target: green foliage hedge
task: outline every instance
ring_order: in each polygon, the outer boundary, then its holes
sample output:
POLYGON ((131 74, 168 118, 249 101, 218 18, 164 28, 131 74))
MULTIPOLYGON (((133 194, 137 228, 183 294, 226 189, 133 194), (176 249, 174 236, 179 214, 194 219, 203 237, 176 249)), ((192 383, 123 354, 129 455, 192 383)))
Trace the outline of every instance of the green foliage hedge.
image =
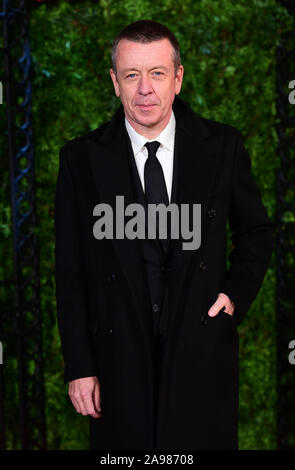
MULTIPOLYGON (((49 449, 88 449, 88 419, 76 414, 67 395, 67 387, 63 382, 63 366, 56 318, 54 272, 54 237, 53 226, 54 202, 59 150, 65 141, 85 133, 110 119, 119 103, 114 94, 109 74, 110 62, 110 46, 115 35, 126 25, 138 19, 154 19, 169 26, 180 42, 182 62, 185 69, 183 87, 180 95, 199 115, 236 126, 244 134, 246 147, 251 155, 253 172, 269 215, 273 220, 275 204, 275 168, 279 165, 276 150, 277 139, 275 131, 275 50, 283 32, 291 26, 291 20, 285 9, 274 0, 220 0, 213 2, 209 0, 163 0, 157 3, 150 0, 103 0, 99 1, 68 2, 62 1, 53 5, 43 4, 32 10, 30 18, 30 43, 33 65, 33 121, 37 186, 38 233, 40 250, 40 269, 46 392, 46 411, 49 449)), ((274 303, 275 269, 274 254, 263 286, 239 330, 240 340, 240 415, 239 436, 241 449, 276 449, 276 394, 275 307, 274 303)), ((8 180, 4 178, 1 188, 1 226, 5 240, 0 243, 1 254, 6 254, 0 273, 3 279, 11 267, 11 250, 8 246, 11 235, 8 193, 8 180)), ((20 446, 17 436, 17 388, 8 381, 10 420, 8 427, 9 444, 12 449, 20 446)), ((3 131, 0 141, 1 146, 5 149, 7 137, 3 131)), ((12 370, 17 365, 12 358, 10 364, 12 370)), ((1 171, 8 173, 2 160, 1 171)))

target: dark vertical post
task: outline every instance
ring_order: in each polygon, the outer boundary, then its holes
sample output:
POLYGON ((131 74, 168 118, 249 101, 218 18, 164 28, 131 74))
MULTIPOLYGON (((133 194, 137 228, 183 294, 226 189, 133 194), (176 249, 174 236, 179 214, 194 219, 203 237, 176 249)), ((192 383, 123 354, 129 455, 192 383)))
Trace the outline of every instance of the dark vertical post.
MULTIPOLYGON (((0 451, 2 448, 2 450, 6 448, 5 430, 4 409, 4 383, 3 370, 3 366, 2 361, 3 355, 2 353, 2 358, 0 354, 0 451)), ((0 314, 0 341, 4 340, 3 339, 2 323, 1 312, 0 314)), ((3 345, 1 345, 2 349, 3 345)), ((1 353, 3 352, 2 350, 1 353)))
POLYGON ((6 104, 8 139, 8 150, 10 173, 14 266, 15 288, 15 300, 14 308, 10 309, 14 316, 14 338, 9 337, 9 341, 16 341, 18 368, 20 432, 21 449, 46 449, 45 418, 45 395, 43 373, 42 340, 39 273, 39 256, 37 238, 34 229, 36 225, 36 216, 34 156, 31 108, 32 104, 31 61, 28 33, 29 15, 29 2, 3 0, 3 17, 6 104))
MULTIPOLYGON (((278 449, 295 449, 295 366, 289 362, 288 357, 290 352, 289 343, 295 339, 295 290, 294 286, 295 274, 295 145, 295 106, 289 102, 289 83, 295 79, 295 20, 294 25, 291 31, 284 33, 278 46, 276 55, 277 63, 276 75, 277 95, 276 107, 277 116, 278 154, 280 158, 280 164, 276 176, 276 308, 277 330, 277 439, 278 449)), ((286 7, 291 15, 295 18, 295 2, 279 0, 286 7)))

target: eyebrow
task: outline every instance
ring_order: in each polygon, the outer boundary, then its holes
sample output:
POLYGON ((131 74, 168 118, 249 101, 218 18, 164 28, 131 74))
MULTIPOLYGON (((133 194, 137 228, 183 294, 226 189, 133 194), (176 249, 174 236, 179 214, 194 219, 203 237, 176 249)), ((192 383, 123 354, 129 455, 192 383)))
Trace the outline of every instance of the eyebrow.
MULTIPOLYGON (((162 69, 166 71, 168 71, 168 68, 162 65, 158 66, 154 66, 148 70, 150 71, 156 69, 162 69)), ((132 68, 132 67, 130 68, 126 68, 122 70, 123 75, 124 74, 130 71, 140 71, 140 70, 136 68, 132 68)))

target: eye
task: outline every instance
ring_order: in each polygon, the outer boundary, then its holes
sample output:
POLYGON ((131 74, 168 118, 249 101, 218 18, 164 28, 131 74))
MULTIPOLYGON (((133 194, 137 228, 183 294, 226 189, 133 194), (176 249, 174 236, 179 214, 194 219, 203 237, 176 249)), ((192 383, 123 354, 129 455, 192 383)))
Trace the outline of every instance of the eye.
POLYGON ((159 71, 155 71, 152 73, 157 74, 158 74, 158 76, 163 74, 163 73, 159 71))
POLYGON ((134 73, 130 73, 132 74, 127 75, 127 78, 130 77, 132 78, 137 75, 134 73))

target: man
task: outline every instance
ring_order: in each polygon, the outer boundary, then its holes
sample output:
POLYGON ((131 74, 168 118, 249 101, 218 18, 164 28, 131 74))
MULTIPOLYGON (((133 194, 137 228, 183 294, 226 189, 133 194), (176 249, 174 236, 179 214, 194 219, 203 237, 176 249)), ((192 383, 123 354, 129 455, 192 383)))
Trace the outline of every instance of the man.
POLYGON ((77 412, 90 417, 91 449, 237 449, 238 401, 238 326, 243 320, 262 284, 271 254, 273 226, 261 201, 260 193, 251 174, 251 163, 242 141, 241 133, 233 127, 197 116, 179 97, 184 70, 181 64, 178 42, 172 32, 157 22, 147 20, 133 23, 120 32, 113 44, 111 76, 116 94, 121 100, 121 105, 111 121, 84 135, 68 142, 61 148, 55 207, 56 261, 55 271, 58 320, 65 365, 64 381, 69 383, 69 395, 77 412), (132 203, 141 204, 145 211, 153 203, 201 205, 201 244, 197 250, 183 250, 183 237, 173 238, 168 226, 168 238, 100 238, 95 235, 94 225, 97 220, 97 204, 104 203, 115 209, 118 195, 124 196, 125 207, 132 203), (229 256, 231 268, 226 272, 226 222, 228 218, 232 232, 233 248, 229 256))

